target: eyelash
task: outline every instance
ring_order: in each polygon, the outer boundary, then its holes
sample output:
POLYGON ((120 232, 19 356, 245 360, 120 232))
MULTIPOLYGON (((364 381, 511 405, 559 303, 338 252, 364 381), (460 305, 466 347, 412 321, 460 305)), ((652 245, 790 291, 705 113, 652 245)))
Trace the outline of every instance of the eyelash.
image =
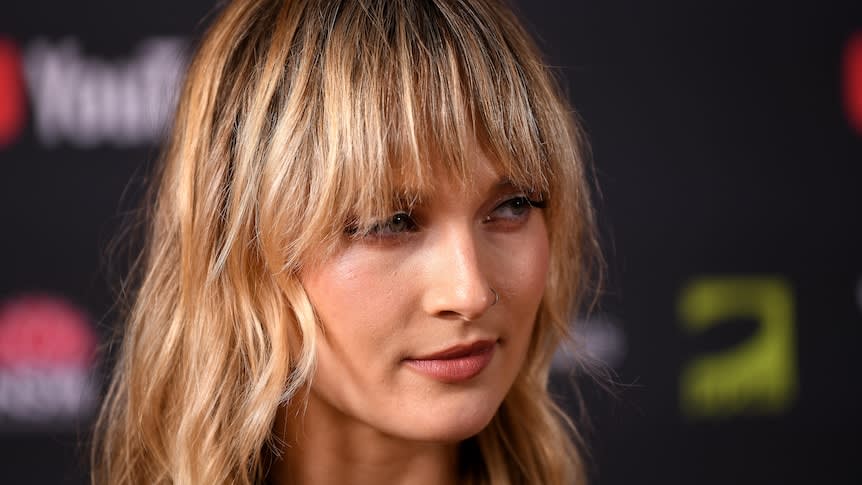
MULTIPOLYGON (((360 233, 354 228, 349 228, 346 232, 352 237, 359 239, 385 240, 398 237, 404 234, 417 231, 420 227, 409 212, 398 212, 387 220, 375 224, 364 233, 360 233), (392 228, 393 224, 401 225, 399 229, 386 231, 387 228, 392 228)), ((491 214, 482 219, 482 223, 492 223, 497 221, 508 222, 526 217, 532 208, 543 209, 547 207, 546 201, 539 199, 535 200, 523 195, 507 199, 500 203, 493 209, 492 214, 502 209, 508 208, 520 212, 512 217, 502 217, 496 218, 491 214)))
POLYGON ((418 229, 418 225, 415 221, 410 213, 404 212, 398 212, 386 221, 377 223, 370 228, 364 237, 383 239, 391 237, 395 237, 406 232, 414 232, 418 229), (383 232, 386 227, 392 228, 393 224, 403 224, 405 227, 401 230, 383 232))
MULTIPOLYGON (((522 211, 521 214, 516 214, 515 218, 524 217, 531 209, 535 208, 544 209, 547 205, 544 200, 534 200, 522 195, 510 198, 497 205, 492 213, 504 208, 509 208, 518 211, 522 211)), ((484 224, 485 223, 495 222, 490 214, 483 219, 484 224)))

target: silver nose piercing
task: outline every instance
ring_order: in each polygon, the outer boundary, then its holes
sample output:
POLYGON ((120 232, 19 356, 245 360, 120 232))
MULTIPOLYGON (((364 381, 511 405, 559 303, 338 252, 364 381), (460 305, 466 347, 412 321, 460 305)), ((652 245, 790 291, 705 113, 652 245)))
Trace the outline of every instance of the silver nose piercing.
POLYGON ((491 287, 490 289, 494 295, 495 298, 494 301, 491 306, 493 306, 497 304, 499 300, 499 295, 496 290, 495 290, 491 287))

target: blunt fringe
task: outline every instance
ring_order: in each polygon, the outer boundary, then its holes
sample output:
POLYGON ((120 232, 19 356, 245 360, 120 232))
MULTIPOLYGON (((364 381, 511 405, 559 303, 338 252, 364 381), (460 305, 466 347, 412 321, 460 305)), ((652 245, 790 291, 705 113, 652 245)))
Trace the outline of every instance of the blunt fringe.
POLYGON ((470 183, 476 144, 516 185, 541 193, 549 203, 545 212, 551 247, 550 272, 525 365, 489 426, 460 446, 464 484, 584 484, 583 448, 574 426, 550 398, 547 388, 551 356, 567 338, 571 312, 581 305, 593 282, 599 260, 581 130, 551 71, 508 6, 496 0, 241 0, 225 5, 202 39, 187 73, 171 133, 147 208, 147 236, 136 270, 138 284, 125 323, 117 362, 97 425, 92 458, 94 484, 250 484, 264 481, 268 463, 280 447, 272 429, 278 407, 300 397, 314 370, 318 321, 298 278, 299 270, 338 246, 347 226, 369 224, 395 207, 406 196, 419 196, 432 184, 432 161, 466 184, 470 183))

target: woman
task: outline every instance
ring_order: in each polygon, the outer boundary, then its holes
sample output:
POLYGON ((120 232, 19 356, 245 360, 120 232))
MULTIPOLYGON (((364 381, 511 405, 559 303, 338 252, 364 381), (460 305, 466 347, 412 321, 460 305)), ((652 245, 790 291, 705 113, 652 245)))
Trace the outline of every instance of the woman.
POLYGON ((586 288, 595 251, 592 214, 578 132, 568 107, 526 33, 506 6, 494 0, 247 0, 230 3, 210 28, 190 66, 153 202, 140 282, 107 398, 98 425, 93 471, 95 483, 523 483, 566 484, 584 480, 574 431, 546 391, 551 356, 566 336, 569 313, 586 288))

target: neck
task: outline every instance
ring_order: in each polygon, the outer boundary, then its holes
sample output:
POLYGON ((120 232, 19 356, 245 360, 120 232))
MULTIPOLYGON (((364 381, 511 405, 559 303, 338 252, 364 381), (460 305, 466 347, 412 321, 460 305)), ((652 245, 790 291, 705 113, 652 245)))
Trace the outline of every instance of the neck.
POLYGON ((273 463, 268 476, 269 483, 277 485, 299 485, 372 484, 451 485, 457 483, 457 444, 418 442, 393 437, 354 420, 320 400, 311 392, 308 398, 308 405, 281 407, 276 422, 276 433, 284 444, 282 456, 273 463))

